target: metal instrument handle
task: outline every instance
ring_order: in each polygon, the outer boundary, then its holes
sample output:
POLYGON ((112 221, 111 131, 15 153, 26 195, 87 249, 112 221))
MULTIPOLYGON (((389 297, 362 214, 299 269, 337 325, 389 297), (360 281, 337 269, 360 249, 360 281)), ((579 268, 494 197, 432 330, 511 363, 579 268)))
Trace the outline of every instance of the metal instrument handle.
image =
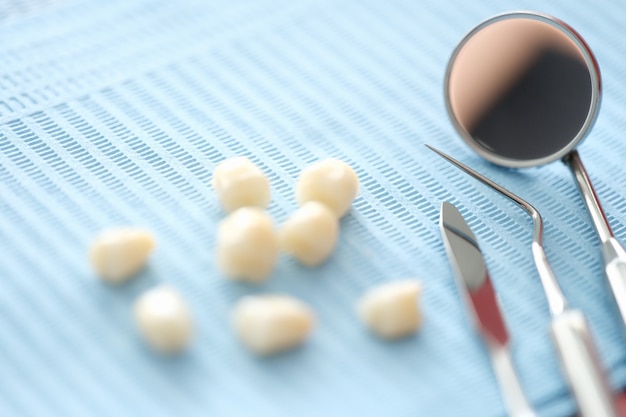
POLYGON ((579 310, 568 310, 553 318, 551 325, 551 333, 557 349, 560 361, 569 384, 578 405, 581 417, 613 417, 617 416, 613 397, 607 383, 598 354, 593 344, 586 319, 579 310))
POLYGON ((623 322, 626 327, 626 251, 623 247, 614 237, 598 198, 595 192, 590 179, 579 156, 577 151, 573 151, 564 158, 564 162, 568 165, 575 178, 575 179, 593 223, 595 229, 602 243, 602 250, 605 267, 605 271, 613 295, 619 310, 623 322))
POLYGON ((602 251, 605 264, 605 272, 613 295, 623 322, 626 327, 626 252, 616 239, 612 237, 602 245, 602 251))
POLYGON ((537 417, 537 415, 528 402, 523 392, 512 361, 508 347, 505 345, 499 345, 494 343, 489 345, 490 354, 495 374, 499 384, 506 408, 510 417, 537 417))

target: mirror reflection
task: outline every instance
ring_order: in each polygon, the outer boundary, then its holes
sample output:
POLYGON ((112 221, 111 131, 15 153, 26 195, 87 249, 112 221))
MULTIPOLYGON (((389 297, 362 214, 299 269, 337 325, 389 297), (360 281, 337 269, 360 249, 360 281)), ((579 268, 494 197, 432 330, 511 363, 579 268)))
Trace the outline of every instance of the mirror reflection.
POLYGON ((579 48, 569 36, 549 23, 528 18, 513 18, 493 22, 474 33, 458 51, 450 67, 448 83, 449 104, 453 115, 461 128, 486 150, 507 158, 531 160, 548 156, 566 147, 580 132, 589 114, 592 100, 592 82, 588 66, 579 48))

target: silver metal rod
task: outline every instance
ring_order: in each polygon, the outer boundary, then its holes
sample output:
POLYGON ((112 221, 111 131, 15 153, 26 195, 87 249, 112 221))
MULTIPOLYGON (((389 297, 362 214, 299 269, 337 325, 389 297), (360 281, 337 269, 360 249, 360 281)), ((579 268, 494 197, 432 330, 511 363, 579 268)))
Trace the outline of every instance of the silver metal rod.
POLYGON ((536 267, 540 277, 552 316, 560 315, 567 307, 567 302, 558 283, 545 254, 543 246, 543 220, 538 210, 525 200, 513 193, 457 160, 433 147, 424 145, 466 173, 494 189, 507 197, 525 209, 532 216, 534 228, 533 235, 532 252, 536 267))
POLYGON ((569 167, 575 178, 577 184, 593 223, 595 229, 602 243, 601 248, 605 266, 605 271, 614 299, 616 303, 623 323, 626 327, 626 251, 623 247, 614 237, 596 193, 577 151, 571 151, 563 160, 569 167))
POLYGON ((613 237, 613 234, 587 172, 579 156, 578 152, 574 150, 567 155, 563 160, 570 169, 575 178, 576 182, 581 193, 586 207, 589 213, 596 231, 601 241, 606 242, 613 237))

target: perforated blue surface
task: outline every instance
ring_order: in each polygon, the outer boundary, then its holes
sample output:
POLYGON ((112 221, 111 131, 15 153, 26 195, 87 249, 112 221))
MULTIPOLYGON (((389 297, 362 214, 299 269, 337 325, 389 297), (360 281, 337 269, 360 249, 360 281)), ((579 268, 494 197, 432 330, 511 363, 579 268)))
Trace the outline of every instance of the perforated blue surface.
POLYGON ((618 238, 626 242, 626 191, 624 131, 626 127, 626 81, 623 68, 626 9, 621 1, 419 1, 132 1, 7 2, 0 8, 0 416, 442 416, 501 416, 505 413, 487 356, 464 314, 437 228, 439 202, 447 199, 460 207, 481 242, 514 339, 513 352, 527 394, 542 416, 566 416, 574 410, 548 337, 548 309, 530 254, 530 221, 524 212, 453 168, 421 145, 427 143, 443 149, 533 202, 545 216, 547 253, 570 301, 588 314, 614 388, 626 386, 626 341, 605 287, 598 244, 568 170, 561 163, 517 172, 496 168, 476 157, 457 137, 443 110, 442 79, 449 54, 466 31, 483 19, 506 10, 529 9, 554 14, 574 26, 588 41, 602 66, 605 94, 599 120, 580 150, 618 238), (270 175, 274 195, 269 211, 279 223, 294 209, 293 186, 300 169, 319 158, 334 156, 354 165, 363 183, 351 213, 342 222, 342 237, 334 258, 320 269, 308 270, 285 258, 268 284, 255 288, 228 282, 218 273, 213 259, 215 228, 222 215, 209 184, 215 164, 233 155, 248 155, 270 175), (276 291, 300 296, 318 312, 318 326, 306 347, 268 360, 249 356, 232 336, 227 320, 232 303, 243 294, 276 291), (176 285, 189 301, 197 319, 197 338, 189 353, 174 359, 158 358, 139 342, 131 320, 131 305, 137 294, 158 282, 176 285), (414 276, 423 279, 425 326, 419 336, 395 343, 380 342, 361 329, 352 306, 365 289, 377 283, 414 276), (132 283, 115 289, 95 279, 84 254, 90 240, 101 228, 122 224, 145 226, 157 233, 159 246, 148 269, 132 283))

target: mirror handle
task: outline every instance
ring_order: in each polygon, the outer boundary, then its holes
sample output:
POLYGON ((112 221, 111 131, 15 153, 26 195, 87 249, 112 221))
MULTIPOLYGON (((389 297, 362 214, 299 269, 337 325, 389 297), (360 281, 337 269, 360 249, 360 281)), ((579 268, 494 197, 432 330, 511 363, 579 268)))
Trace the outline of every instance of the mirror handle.
POLYGON ((609 241, 613 236, 612 232, 598 198, 592 185, 588 174, 584 167, 577 151, 573 149, 563 160, 569 167, 574 176, 579 189, 583 197, 585 205, 592 219, 595 230, 603 243, 609 241))

